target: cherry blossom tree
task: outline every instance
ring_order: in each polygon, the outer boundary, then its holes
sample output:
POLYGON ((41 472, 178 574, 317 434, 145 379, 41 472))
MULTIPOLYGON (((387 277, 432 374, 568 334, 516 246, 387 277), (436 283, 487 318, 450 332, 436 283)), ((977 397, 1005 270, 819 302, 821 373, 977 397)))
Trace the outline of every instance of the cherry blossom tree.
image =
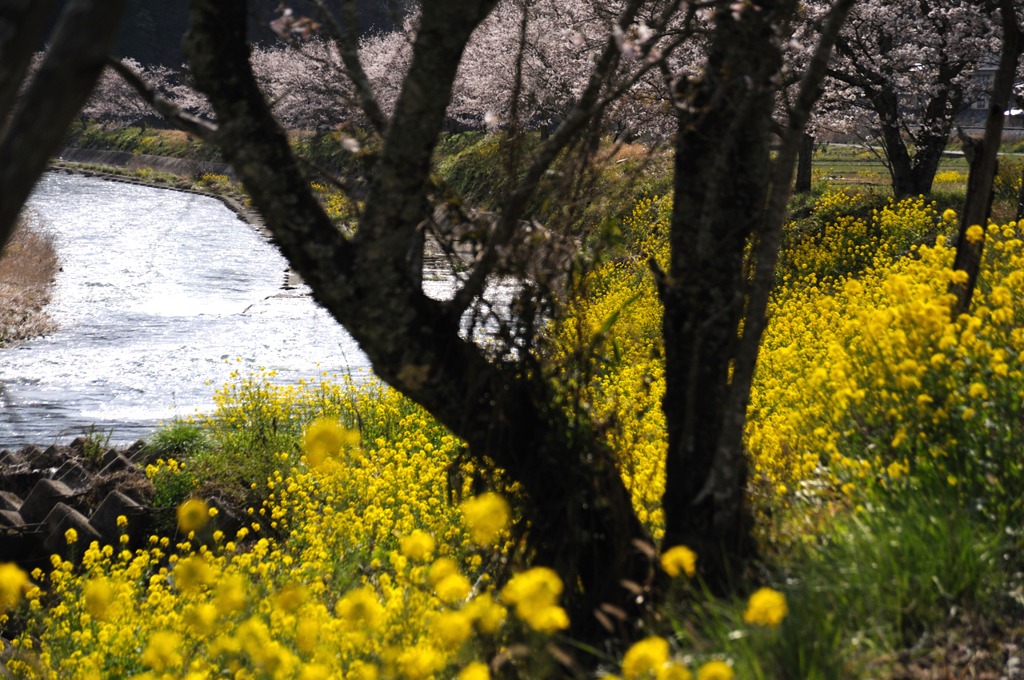
MULTIPOLYGON (((976 1, 968 0, 864 0, 857 3, 836 45, 823 110, 831 114, 831 123, 850 132, 866 132, 881 144, 891 176, 893 191, 899 197, 928 193, 958 113, 985 94, 974 71, 983 60, 998 53, 998 26, 976 1)), ((832 5, 824 0, 813 0, 807 3, 809 21, 814 21, 832 5)))
POLYGON ((299 130, 321 130, 333 128, 346 121, 357 109, 350 100, 352 95, 339 58, 331 43, 320 38, 266 47, 258 47, 253 50, 251 59, 253 71, 271 105, 275 115, 287 128, 299 130))
POLYGON ((384 115, 389 117, 393 112, 401 91, 401 87, 411 62, 413 41, 418 20, 416 14, 405 19, 401 30, 371 35, 363 39, 359 45, 359 55, 369 81, 372 85, 372 91, 378 104, 384 115))
MULTIPOLYGON (((152 108, 122 76, 108 66, 103 72, 92 94, 82 112, 84 118, 112 128, 119 128, 134 125, 145 127, 146 120, 156 115, 152 108)), ((178 75, 169 68, 161 66, 146 66, 133 59, 127 58, 120 61, 122 65, 133 72, 163 96, 170 96, 172 83, 178 75)))

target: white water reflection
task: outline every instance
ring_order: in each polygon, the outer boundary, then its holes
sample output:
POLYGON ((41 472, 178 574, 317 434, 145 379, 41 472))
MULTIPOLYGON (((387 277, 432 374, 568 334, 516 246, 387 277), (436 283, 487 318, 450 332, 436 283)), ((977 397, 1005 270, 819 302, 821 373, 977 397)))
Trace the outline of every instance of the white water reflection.
POLYGON ((213 389, 227 381, 232 370, 272 369, 283 383, 316 376, 321 372, 367 374, 368 361, 350 336, 302 291, 282 291, 286 262, 273 245, 213 198, 76 176, 51 173, 44 177, 29 203, 44 230, 53 236, 62 265, 49 309, 61 328, 54 334, 0 353, 0 448, 68 439, 92 427, 104 433, 113 428, 112 441, 131 441, 152 431, 161 420, 211 409, 213 389))

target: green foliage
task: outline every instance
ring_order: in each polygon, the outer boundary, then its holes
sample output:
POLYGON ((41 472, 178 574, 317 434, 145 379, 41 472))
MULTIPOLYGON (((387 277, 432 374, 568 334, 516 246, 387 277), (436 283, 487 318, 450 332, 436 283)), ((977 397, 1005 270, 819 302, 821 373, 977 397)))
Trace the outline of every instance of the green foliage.
POLYGON ((149 458, 163 458, 172 457, 184 460, 191 458, 209 448, 209 443, 206 435, 201 426, 196 423, 179 420, 175 420, 155 433, 146 447, 146 453, 149 458))
MULTIPOLYGON (((201 482, 186 463, 182 463, 177 458, 158 458, 145 469, 154 489, 153 508, 171 509, 175 508, 194 493, 201 482)), ((173 533, 173 520, 168 520, 165 529, 173 533)))
POLYGON ((376 157, 376 141, 372 135, 362 130, 340 130, 332 132, 308 133, 295 134, 292 138, 292 147, 297 155, 317 166, 343 177, 368 176, 376 157), (351 150, 353 141, 359 149, 355 151, 351 150))
POLYGON ((109 444, 112 434, 112 430, 104 433, 96 429, 95 425, 91 425, 85 432, 82 439, 82 455, 84 459, 94 464, 98 464, 102 459, 109 448, 109 444))
MULTIPOLYGON (((595 157, 582 164, 576 155, 566 154, 559 158, 543 179, 537 195, 526 212, 550 227, 598 241, 613 232, 619 216, 629 214, 635 201, 645 196, 665 195, 671 192, 671 173, 667 171, 671 161, 668 155, 635 145, 620 145, 604 142, 595 157)), ((497 209, 510 183, 507 170, 510 141, 504 135, 467 132, 448 136, 442 139, 435 152, 436 172, 455 192, 459 199, 487 209, 497 209)), ((519 158, 528 158, 544 141, 538 134, 524 134, 516 138, 519 158)), ((517 180, 526 169, 519 166, 517 180)))
POLYGON ((65 145, 81 148, 121 151, 133 153, 216 162, 224 162, 215 147, 181 131, 155 128, 142 129, 135 127, 131 127, 115 130, 92 124, 74 124, 70 130, 65 145))
POLYGON ((865 505, 836 524, 824 538, 824 544, 811 548, 793 565, 799 589, 817 605, 839 617, 846 634, 867 648, 894 650, 912 645, 924 631, 937 631, 956 623, 960 612, 993 610, 999 607, 992 585, 1005 581, 1006 575, 1000 573, 1001 532, 967 512, 958 512, 941 497, 930 497, 925 494, 884 495, 878 504, 865 505))

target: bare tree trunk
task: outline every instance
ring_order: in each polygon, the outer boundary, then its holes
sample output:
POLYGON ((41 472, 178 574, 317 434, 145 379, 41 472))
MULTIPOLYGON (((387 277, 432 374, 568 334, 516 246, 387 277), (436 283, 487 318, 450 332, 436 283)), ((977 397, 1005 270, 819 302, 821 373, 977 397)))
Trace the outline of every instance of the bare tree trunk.
POLYGON ((801 137, 801 142, 798 160, 796 179, 794 190, 795 193, 805 193, 810 191, 812 182, 812 162, 815 143, 813 136, 804 132, 801 137))
POLYGON ((770 153, 772 82, 781 60, 774 32, 794 8, 782 2, 769 11, 733 23, 721 15, 703 79, 681 94, 694 104, 694 114, 680 117, 671 234, 671 268, 668 276, 659 275, 659 287, 665 307, 663 324, 666 358, 666 392, 663 403, 669 438, 663 507, 667 523, 663 549, 682 544, 697 551, 701 574, 713 590, 724 593, 741 574, 754 551, 746 495, 747 463, 742 443, 746 409, 762 333, 796 160, 806 125, 835 42, 854 0, 841 0, 833 5, 820 31, 821 38, 805 74, 774 163, 770 153), (751 243, 752 259, 744 258, 751 243))
POLYGON ((669 438, 663 508, 666 520, 665 546, 684 544, 697 552, 703 577, 715 591, 726 591, 753 553, 751 516, 745 498, 747 466, 742 450, 719 451, 719 444, 727 426, 723 418, 729 402, 729 366, 736 352, 740 321, 744 311, 744 251, 763 214, 769 185, 771 114, 774 92, 771 82, 782 62, 772 29, 777 17, 767 11, 735 21, 722 11, 702 79, 683 85, 689 89, 680 94, 693 103, 694 114, 680 116, 675 163, 675 188, 671 233, 671 266, 660 288, 665 308, 663 326, 666 360, 666 391, 663 402, 669 438))
POLYGON ((973 225, 987 226, 993 198, 993 186, 998 164, 998 154, 1005 118, 1005 112, 1010 104, 1018 60, 1024 46, 1013 0, 999 0, 1003 31, 1003 41, 998 69, 994 80, 983 140, 975 145, 968 154, 970 165, 967 194, 959 228, 953 269, 965 271, 968 275, 965 283, 950 283, 950 291, 955 297, 951 312, 954 318, 968 311, 979 274, 984 243, 984 232, 981 238, 973 241, 967 237, 967 230, 973 225))
POLYGON ((931 192, 933 181, 947 143, 946 135, 933 135, 918 141, 912 156, 900 129, 894 124, 882 125, 882 141, 885 151, 891 177, 893 193, 897 199, 926 195, 931 192))
POLYGON ((53 0, 9 0, 0 6, 0 64, 4 65, 0 72, 0 129, 14 105, 20 87, 24 79, 36 46, 41 42, 46 20, 53 5, 53 0))

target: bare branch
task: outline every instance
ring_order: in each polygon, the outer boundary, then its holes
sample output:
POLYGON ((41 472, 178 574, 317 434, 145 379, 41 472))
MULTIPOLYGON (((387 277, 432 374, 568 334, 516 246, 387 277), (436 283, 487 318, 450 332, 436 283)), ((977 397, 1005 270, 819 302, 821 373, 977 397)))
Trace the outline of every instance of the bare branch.
MULTIPOLYGON (((608 40, 592 71, 586 88, 556 130, 540 149, 518 185, 509 195, 503 207, 500 220, 494 229, 493 236, 471 275, 448 304, 449 314, 460 314, 481 294, 486 284, 486 280, 497 261, 499 248, 509 242, 530 198, 534 193, 542 178, 557 157, 576 137, 578 132, 593 121, 594 116, 602 110, 611 100, 607 98, 601 99, 601 93, 614 69, 620 55, 616 40, 613 35, 608 40)), ((635 20, 644 0, 630 0, 620 15, 616 24, 620 31, 625 31, 635 20)))

